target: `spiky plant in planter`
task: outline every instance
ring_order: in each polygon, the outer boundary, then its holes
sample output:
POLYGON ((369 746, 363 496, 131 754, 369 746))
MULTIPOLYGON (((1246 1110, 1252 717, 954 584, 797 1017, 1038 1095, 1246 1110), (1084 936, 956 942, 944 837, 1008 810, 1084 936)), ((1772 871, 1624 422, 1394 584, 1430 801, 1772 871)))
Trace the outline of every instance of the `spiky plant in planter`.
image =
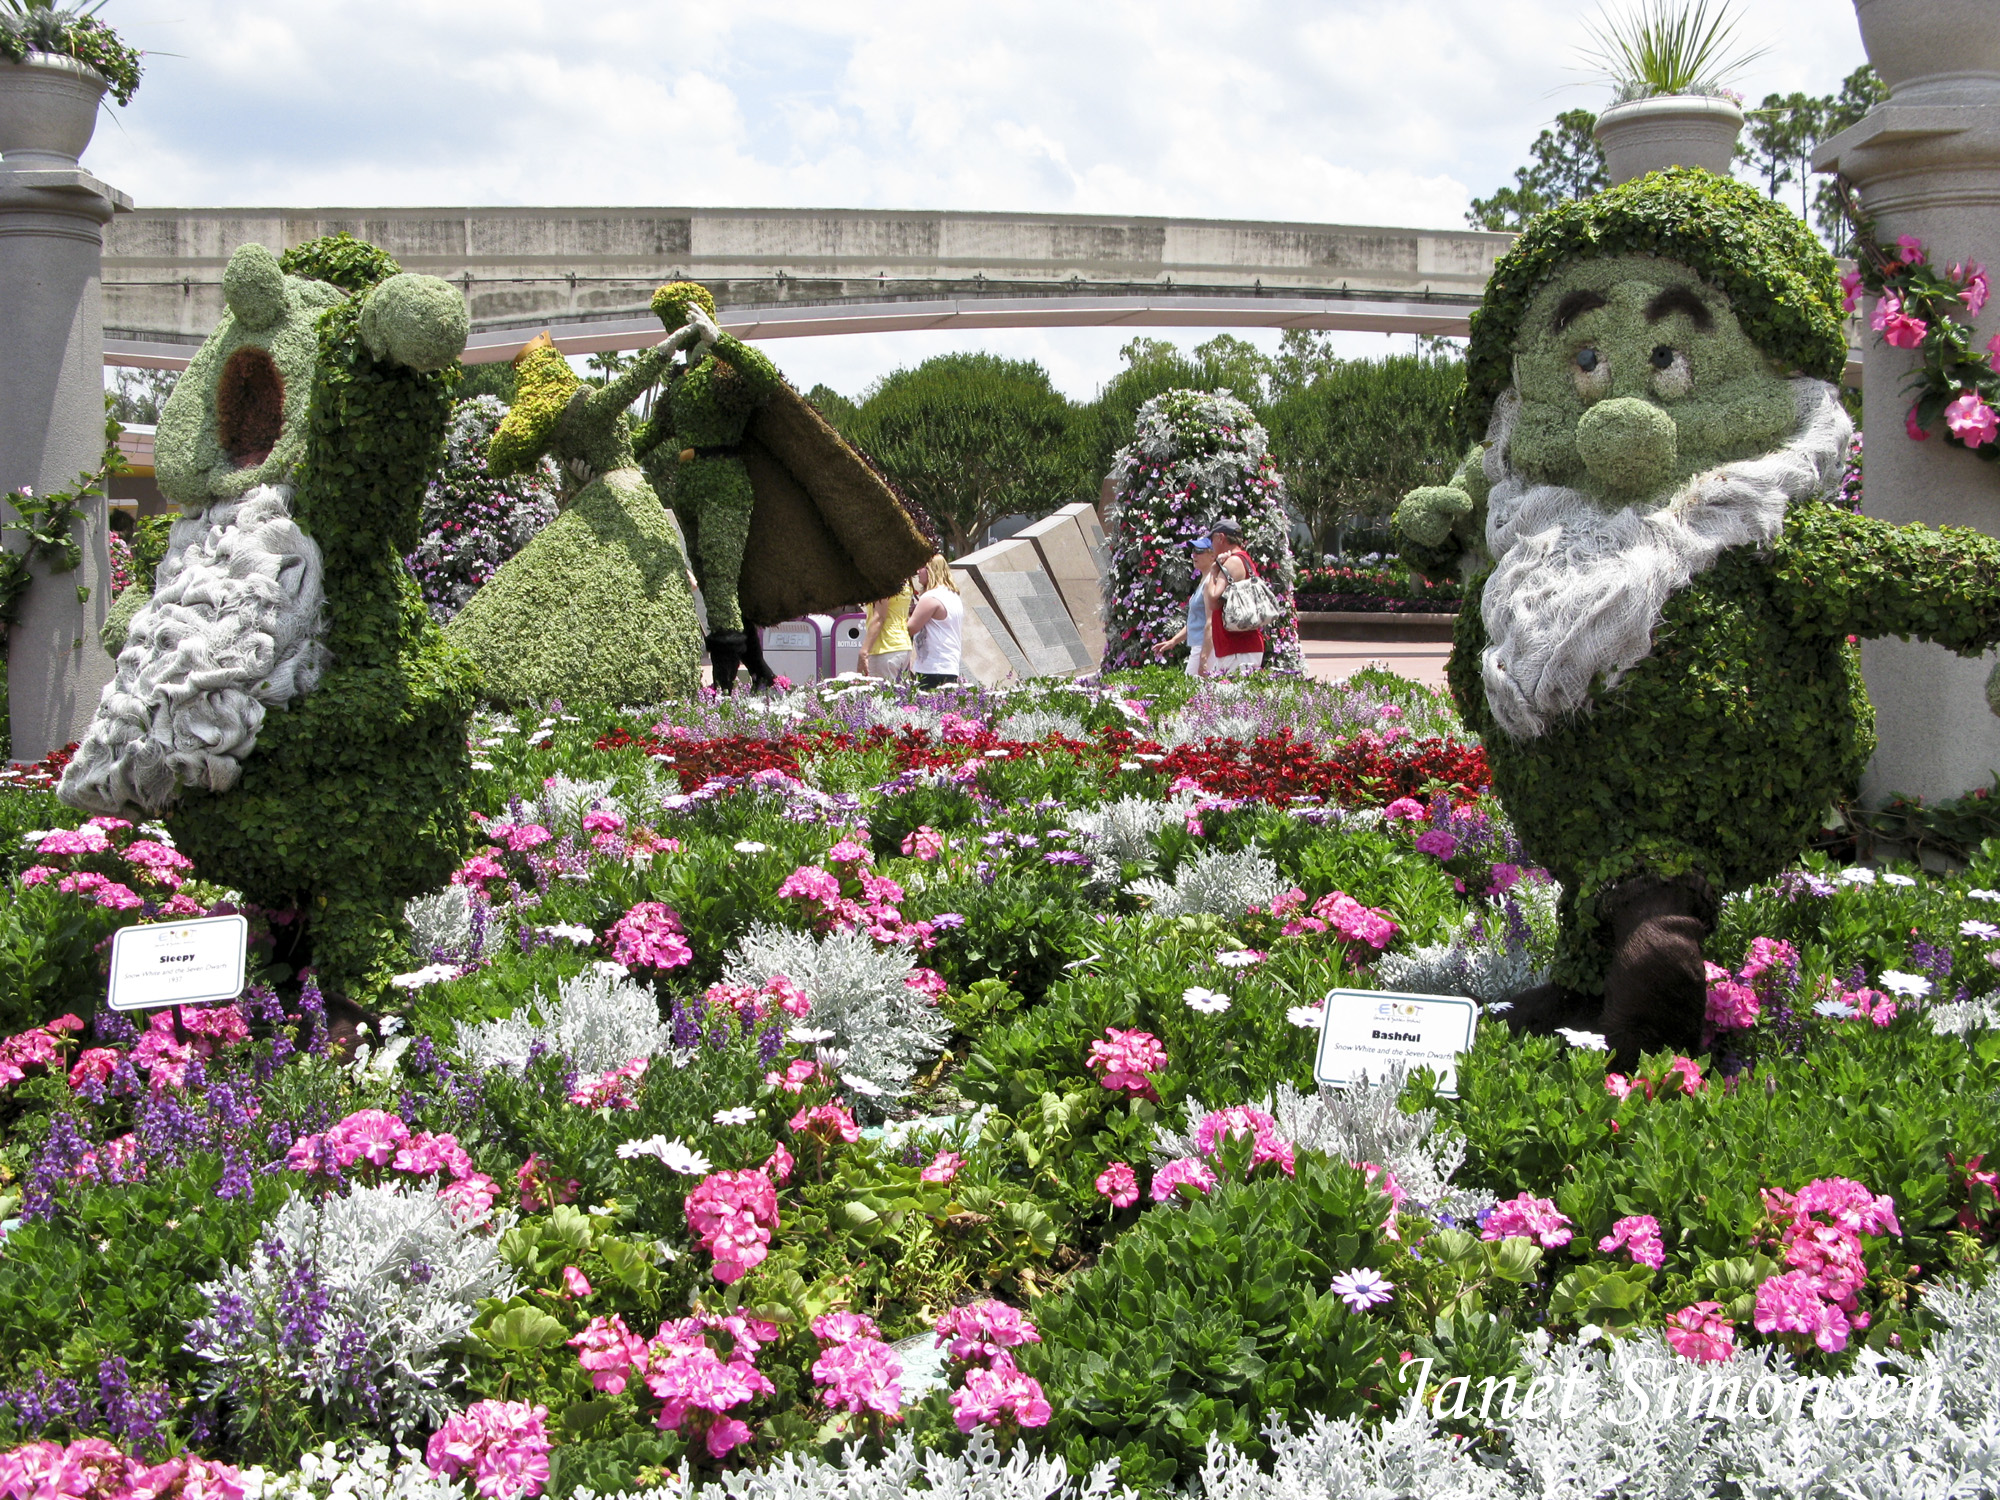
POLYGON ((103 76, 113 97, 122 106, 128 104, 136 91, 142 70, 140 52, 126 44, 110 27, 95 17, 105 1, 77 6, 59 6, 52 0, 0 0, 0 58, 19 63, 36 53, 70 58, 91 68, 103 76))

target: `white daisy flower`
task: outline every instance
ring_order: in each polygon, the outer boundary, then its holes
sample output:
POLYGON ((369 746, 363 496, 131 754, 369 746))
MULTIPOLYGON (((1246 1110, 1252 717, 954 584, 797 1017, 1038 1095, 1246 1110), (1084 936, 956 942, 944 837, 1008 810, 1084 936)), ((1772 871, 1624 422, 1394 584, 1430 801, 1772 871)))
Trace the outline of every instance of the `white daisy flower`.
POLYGON ((1912 887, 1918 883, 1915 879, 1906 875, 1893 872, 1884 872, 1881 877, 1884 883, 1900 887, 1912 887))
POLYGON ((616 1154, 622 1159, 631 1160, 647 1156, 654 1157, 676 1173, 691 1176, 708 1174, 712 1165, 704 1155, 679 1139, 670 1140, 660 1134, 646 1139, 627 1141, 616 1147, 616 1154))
POLYGON ((490 761, 474 759, 470 763, 471 769, 489 772, 495 770, 495 765, 490 761))
POLYGON ((1289 1023, 1302 1029, 1317 1030, 1322 1026, 1325 1014, 1323 1006, 1296 1006, 1288 1009, 1287 1016, 1289 1023))
POLYGON ((1959 930, 1961 935, 1989 941, 2000 937, 2000 926, 1982 921, 1968 919, 1960 923, 1959 930))
POLYGON ((575 944, 588 946, 596 942, 596 935, 591 928, 578 924, 559 923, 539 930, 544 936, 553 940, 566 940, 575 944))
POLYGON ((732 845, 735 851, 742 854, 751 855, 766 852, 769 846, 761 842, 750 840, 741 840, 732 845))
POLYGON ((1225 994, 1202 987, 1192 986, 1184 989, 1182 998, 1189 1007, 1203 1014, 1218 1014, 1227 1010, 1232 1002, 1225 994))
POLYGON ((1216 954, 1214 961, 1218 966, 1231 969, 1244 969, 1255 965, 1263 961, 1263 955, 1253 950, 1244 949, 1223 951, 1216 954))
POLYGON ((1928 978, 1900 971, 1891 970, 1883 973, 1880 980, 1882 987, 1908 998, 1920 998, 1930 993, 1934 987, 1933 982, 1928 978))
POLYGON ((1969 898, 1992 902, 2000 902, 2000 891, 1982 888, 1968 890, 1967 894, 1969 898))
POLYGON ((715 1124, 722 1126, 739 1126, 752 1123, 756 1118, 756 1110, 749 1105, 717 1111, 712 1117, 715 1124))
POLYGON ((456 978, 460 972, 456 965, 444 963, 434 963, 412 972, 394 976, 390 981, 393 986, 408 990, 415 990, 437 982, 456 978))
POLYGON ((786 1040, 793 1045, 808 1046, 816 1045, 831 1040, 836 1033, 830 1030, 808 1027, 795 1026, 787 1028, 786 1040))
POLYGON ((1608 1051, 1608 1041, 1604 1034, 1582 1030, 1566 1028, 1557 1028, 1557 1033, 1571 1046, 1580 1050, 1597 1051, 1608 1051))
POLYGON ((1845 868, 1837 874, 1836 879, 1845 884, 1858 885, 1873 885, 1876 880, 1876 872, 1870 868, 1859 866, 1845 868))
POLYGON ((1813 1008, 1815 1014, 1827 1017, 1841 1019, 1853 1018, 1858 1012, 1856 1007, 1850 1003, 1832 999, 1826 999, 1816 1003, 1813 1008))

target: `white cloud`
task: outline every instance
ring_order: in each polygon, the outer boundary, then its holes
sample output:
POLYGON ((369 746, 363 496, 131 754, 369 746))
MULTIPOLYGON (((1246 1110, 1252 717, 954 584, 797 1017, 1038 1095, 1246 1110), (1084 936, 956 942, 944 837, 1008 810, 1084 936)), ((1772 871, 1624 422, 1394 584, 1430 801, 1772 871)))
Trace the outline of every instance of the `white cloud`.
MULTIPOLYGON (((144 204, 309 206, 543 204, 881 207, 1177 215, 1440 227, 1460 225, 1467 199, 1508 181, 1536 132, 1563 108, 1601 105, 1605 91, 1579 71, 1576 53, 1595 7, 1570 0, 1095 0, 992 0, 978 5, 911 0, 743 0, 727 7, 670 0, 286 0, 122 0, 109 20, 152 55, 136 102, 101 125, 89 164, 144 204)), ((1014 334, 857 336, 772 345, 782 361, 841 373, 828 382, 852 392, 920 347, 1038 348, 1065 390, 1086 395, 1114 370, 1123 330, 1054 330, 1014 334)), ((1776 45, 1738 81, 1753 99, 1768 91, 1829 92, 1864 57, 1847 0, 1763 0, 1745 11, 1744 38, 1776 45)))

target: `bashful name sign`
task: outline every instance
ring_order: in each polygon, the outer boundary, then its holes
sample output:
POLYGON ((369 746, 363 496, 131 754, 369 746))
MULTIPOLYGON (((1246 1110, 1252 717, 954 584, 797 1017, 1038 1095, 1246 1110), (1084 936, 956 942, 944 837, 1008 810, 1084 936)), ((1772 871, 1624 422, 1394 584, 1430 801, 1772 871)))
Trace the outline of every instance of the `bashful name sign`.
POLYGON ((241 914, 187 921, 133 926, 117 930, 113 940, 107 1004, 113 1010, 131 1010, 236 999, 245 985, 248 922, 241 914))
POLYGON ((1320 1083, 1341 1088, 1365 1080, 1382 1081, 1396 1065, 1410 1071, 1426 1065, 1438 1074, 1441 1094, 1456 1098, 1456 1062, 1459 1054, 1471 1048, 1478 1015, 1478 1004, 1464 997, 1391 993, 1337 988, 1325 995, 1315 1076, 1320 1083))

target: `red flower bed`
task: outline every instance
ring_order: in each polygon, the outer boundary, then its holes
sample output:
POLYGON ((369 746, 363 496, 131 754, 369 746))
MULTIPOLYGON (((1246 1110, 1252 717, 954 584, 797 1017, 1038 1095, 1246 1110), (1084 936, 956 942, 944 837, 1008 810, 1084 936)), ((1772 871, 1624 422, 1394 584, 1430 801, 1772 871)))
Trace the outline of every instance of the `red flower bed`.
POLYGON ((1458 802, 1474 800, 1491 781, 1482 749, 1435 737, 1389 744, 1367 731, 1336 743, 1325 754, 1287 732, 1250 741, 1215 739, 1171 750, 1157 768, 1171 779, 1189 775, 1210 793, 1282 803, 1307 795, 1347 806, 1383 806, 1401 796, 1418 796, 1441 786, 1458 802))
POLYGON ((1438 738, 1389 742, 1365 730, 1323 750, 1286 732, 1249 741, 1215 739, 1169 751, 1122 728, 1101 729, 1085 741, 1055 734, 1040 742, 1005 741, 983 727, 943 738, 919 727, 893 732, 878 726, 860 738, 846 731, 780 737, 662 738, 617 729, 594 742, 599 750, 636 749, 674 767, 688 790, 720 778, 737 778, 772 769, 798 777, 801 755, 890 748, 899 771, 951 769, 1003 749, 1008 760, 1063 754, 1108 776, 1132 756, 1161 756, 1146 767, 1171 781, 1189 776, 1210 794, 1283 804, 1304 796, 1348 806, 1383 806, 1399 797, 1424 795, 1443 787, 1460 803, 1476 798, 1490 781, 1482 749, 1438 738))
POLYGON ((78 742, 71 742, 63 748, 52 752, 42 760, 34 763, 0 764, 0 788, 9 787, 40 790, 53 789, 60 780, 64 770, 78 747, 78 742))

